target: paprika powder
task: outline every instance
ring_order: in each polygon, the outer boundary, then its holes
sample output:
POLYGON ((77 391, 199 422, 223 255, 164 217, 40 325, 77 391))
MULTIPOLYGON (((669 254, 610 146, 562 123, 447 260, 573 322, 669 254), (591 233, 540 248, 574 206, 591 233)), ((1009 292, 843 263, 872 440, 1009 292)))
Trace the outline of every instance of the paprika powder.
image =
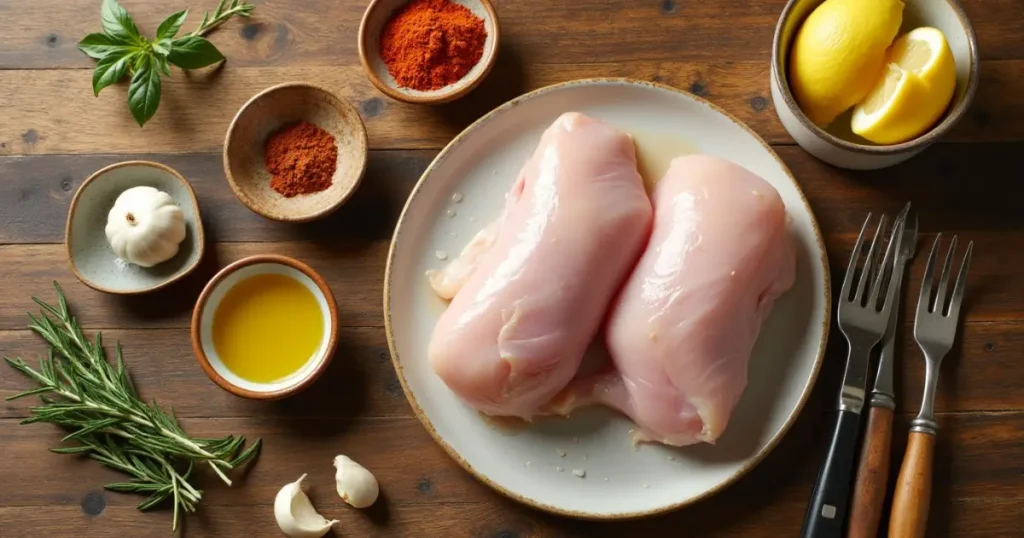
POLYGON ((397 11, 384 27, 379 46, 381 57, 398 86, 423 91, 435 90, 454 83, 464 77, 481 59, 487 34, 483 20, 467 8, 448 0, 413 0, 402 9, 397 11))
POLYGON ((265 164, 272 177, 270 185, 272 189, 286 197, 323 191, 332 185, 332 179, 337 167, 338 150, 335 138, 324 129, 304 120, 284 128, 268 138, 265 147, 265 164))

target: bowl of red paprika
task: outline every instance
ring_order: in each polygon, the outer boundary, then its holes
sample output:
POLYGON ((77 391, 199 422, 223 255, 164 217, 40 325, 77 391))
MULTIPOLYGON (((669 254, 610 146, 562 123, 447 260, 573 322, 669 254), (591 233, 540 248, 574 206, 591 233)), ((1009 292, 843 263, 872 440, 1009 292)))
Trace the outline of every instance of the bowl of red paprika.
POLYGON ((234 193, 245 206, 268 219, 290 222, 307 222, 328 216, 348 200, 360 184, 366 168, 368 145, 366 130, 358 111, 349 103, 322 87, 302 82, 292 82, 273 86, 260 92, 242 106, 229 127, 223 147, 223 163, 226 177, 234 193))
POLYGON ((449 102, 466 95, 484 79, 495 63, 500 33, 497 14, 490 0, 372 0, 363 16, 359 34, 359 50, 362 67, 372 84, 390 98, 408 103, 434 105, 449 102))

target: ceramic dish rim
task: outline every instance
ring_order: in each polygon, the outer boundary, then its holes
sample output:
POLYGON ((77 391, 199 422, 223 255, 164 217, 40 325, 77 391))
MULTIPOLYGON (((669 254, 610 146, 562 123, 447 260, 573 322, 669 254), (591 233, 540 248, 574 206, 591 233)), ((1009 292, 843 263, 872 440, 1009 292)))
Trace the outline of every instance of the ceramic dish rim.
POLYGON ((190 330, 190 337, 194 355, 201 368, 211 380, 221 388, 237 396, 257 400, 277 400, 297 393, 305 389, 318 379, 332 362, 336 349, 338 338, 338 314, 336 300, 330 288, 322 277, 308 265, 296 259, 276 254, 258 254, 238 260, 221 269, 206 285, 200 295, 192 312, 190 330), (226 278, 240 269, 257 264, 274 264, 287 266, 302 273, 312 280, 324 298, 329 311, 329 334, 327 344, 323 352, 324 356, 319 365, 306 376, 298 379, 289 386, 274 391, 255 391, 240 387, 230 382, 220 375, 212 365, 202 346, 202 315, 213 292, 226 278))
POLYGON ((787 108, 805 129, 809 130, 816 138, 825 142, 833 147, 861 154, 874 155, 888 155, 901 154, 925 148, 952 129, 966 113, 973 101, 979 84, 980 75, 977 38, 974 28, 963 9, 959 0, 944 0, 956 16, 966 34, 970 60, 963 98, 951 108, 945 111, 940 122, 934 125, 926 132, 908 141, 896 144, 882 145, 867 145, 843 140, 812 123, 796 102, 787 79, 782 71, 782 35, 785 24, 791 19, 795 6, 800 0, 788 0, 776 24, 773 40, 770 75, 773 83, 778 86, 779 92, 787 108))
MULTIPOLYGON (((299 223, 311 222, 325 217, 335 212, 353 196, 361 184, 368 166, 369 141, 364 121, 358 110, 347 100, 342 98, 322 85, 300 81, 291 81, 273 85, 260 91, 248 99, 238 110, 232 119, 224 138, 222 153, 222 163, 226 179, 234 194, 245 207, 257 214, 273 221, 299 223), (238 184, 231 170, 229 153, 232 139, 237 123, 242 116, 254 103, 272 93, 283 90, 297 88, 322 92, 336 101, 349 112, 349 116, 355 118, 354 124, 359 126, 354 136, 362 140, 362 146, 359 155, 360 165, 354 181, 349 189, 342 192, 339 198, 323 209, 307 215, 295 216, 264 211, 250 198, 238 184)), ((313 193, 314 196, 323 193, 313 193)))
POLYGON ((694 504, 727 488, 746 475, 771 453, 800 415, 817 380, 827 346, 832 318, 830 272, 824 241, 818 224, 804 193, 790 170, 765 141, 746 125, 713 103, 683 90, 662 84, 623 77, 594 77, 574 80, 542 87, 515 98, 495 108, 471 124, 446 145, 422 174, 409 195, 397 222, 388 253, 383 294, 385 333, 393 365, 398 379, 414 413, 437 444, 458 464, 478 480, 505 496, 528 506, 550 513, 587 520, 601 521, 628 520, 668 513, 694 504), (395 342, 391 319, 391 285, 393 264, 406 214, 428 176, 442 160, 480 125, 497 115, 537 96, 569 87, 603 84, 607 83, 639 85, 688 97, 710 108, 743 129, 764 147, 790 179, 809 213, 819 251, 819 259, 823 272, 824 313, 817 353, 808 378, 796 406, 780 428, 764 447, 731 476, 716 486, 686 500, 647 510, 609 514, 564 509, 534 500, 508 490, 477 470, 438 434, 416 399, 405 377, 395 342))
POLYGON ((205 236, 200 209, 197 198, 191 185, 181 173, 167 165, 155 161, 139 160, 129 160, 115 163, 105 166, 94 172, 78 187, 71 201, 65 224, 65 251, 69 266, 77 279, 90 288, 101 292, 119 295, 139 295, 155 291, 174 284, 194 271, 201 263, 205 254, 205 236), (115 290, 96 283, 86 278, 79 272, 72 253, 72 223, 79 206, 80 196, 91 183, 107 173, 116 169, 129 166, 145 166, 159 169, 174 177, 182 184, 189 195, 195 212, 196 220, 194 227, 198 254, 194 262, 185 266, 176 274, 157 284, 135 290, 115 290))
POLYGON ((382 81, 370 65, 369 57, 366 42, 368 38, 367 27, 371 13, 385 0, 371 0, 364 13, 359 26, 358 39, 358 49, 361 65, 366 76, 374 87, 392 99, 407 103, 425 105, 439 105, 453 101, 466 95, 480 84, 488 75, 496 63, 500 46, 500 26, 497 12, 490 0, 478 0, 484 9, 493 27, 493 36, 490 55, 482 70, 463 87, 459 88, 452 87, 447 90, 440 89, 435 93, 416 95, 392 88, 382 81))

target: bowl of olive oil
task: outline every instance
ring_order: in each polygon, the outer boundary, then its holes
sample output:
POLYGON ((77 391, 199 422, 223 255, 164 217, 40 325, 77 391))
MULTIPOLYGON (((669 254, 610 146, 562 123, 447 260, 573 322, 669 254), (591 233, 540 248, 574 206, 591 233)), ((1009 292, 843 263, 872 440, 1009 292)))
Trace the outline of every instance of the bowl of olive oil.
POLYGON ((291 258, 274 255, 260 255, 239 260, 220 271, 205 287, 193 311, 191 330, 192 345, 199 364, 210 378, 222 388, 238 396, 255 399, 280 399, 307 388, 325 369, 333 356, 337 339, 337 306, 332 292, 323 279, 309 266, 291 258))

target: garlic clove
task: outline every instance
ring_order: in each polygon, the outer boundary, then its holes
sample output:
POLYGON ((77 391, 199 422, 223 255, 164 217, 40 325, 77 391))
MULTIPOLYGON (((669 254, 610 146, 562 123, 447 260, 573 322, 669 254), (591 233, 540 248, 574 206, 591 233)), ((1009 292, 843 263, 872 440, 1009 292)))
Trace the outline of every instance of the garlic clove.
POLYGON ((337 469, 335 478, 338 493, 344 501, 356 508, 365 508, 373 505, 379 494, 379 485, 373 474, 356 462, 344 455, 338 455, 334 460, 334 465, 337 469))
POLYGON ((319 538, 325 535, 339 520, 328 520, 317 513, 306 494, 302 490, 302 482, 308 474, 303 474, 298 480, 282 487, 276 496, 274 504, 274 511, 277 524, 284 534, 290 538, 319 538))

